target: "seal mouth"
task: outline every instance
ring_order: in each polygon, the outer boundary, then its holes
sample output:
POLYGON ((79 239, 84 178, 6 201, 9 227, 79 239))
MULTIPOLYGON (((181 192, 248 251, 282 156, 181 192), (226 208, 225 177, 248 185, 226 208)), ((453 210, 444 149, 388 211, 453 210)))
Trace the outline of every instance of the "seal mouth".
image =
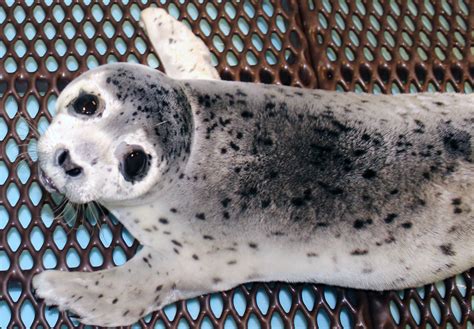
POLYGON ((44 171, 40 168, 39 169, 39 178, 41 183, 46 189, 49 193, 55 192, 59 193, 59 190, 54 183, 50 177, 46 175, 44 171))

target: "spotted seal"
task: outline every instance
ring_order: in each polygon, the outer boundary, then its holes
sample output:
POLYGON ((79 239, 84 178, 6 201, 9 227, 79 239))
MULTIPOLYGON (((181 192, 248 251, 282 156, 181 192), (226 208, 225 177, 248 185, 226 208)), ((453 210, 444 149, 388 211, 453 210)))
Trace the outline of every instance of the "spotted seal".
POLYGON ((439 280, 474 266, 473 173, 474 95, 427 93, 393 96, 345 93, 236 82, 174 79, 142 65, 120 63, 101 66, 85 73, 68 85, 57 100, 57 115, 39 142, 38 151, 43 183, 49 190, 57 190, 76 203, 99 202, 109 209, 144 246, 137 255, 123 266, 91 273, 47 271, 36 276, 32 282, 37 294, 47 302, 76 313, 84 323, 108 326, 131 324, 144 315, 177 300, 226 289, 251 281, 317 282, 348 287, 379 290, 413 287, 439 280))

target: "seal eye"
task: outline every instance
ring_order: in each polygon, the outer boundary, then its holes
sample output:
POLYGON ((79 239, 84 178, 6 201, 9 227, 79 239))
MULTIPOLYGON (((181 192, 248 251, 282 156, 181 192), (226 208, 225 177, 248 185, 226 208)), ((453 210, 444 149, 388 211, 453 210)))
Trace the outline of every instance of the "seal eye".
POLYGON ((90 94, 80 94, 74 102, 73 106, 74 110, 77 114, 86 115, 90 116, 91 115, 95 114, 98 108, 98 104, 99 104, 98 98, 94 95, 90 94))
POLYGON ((123 172, 125 179, 129 181, 134 181, 143 178, 146 171, 148 167, 148 157, 143 151, 139 150, 134 150, 126 155, 123 164, 123 172))

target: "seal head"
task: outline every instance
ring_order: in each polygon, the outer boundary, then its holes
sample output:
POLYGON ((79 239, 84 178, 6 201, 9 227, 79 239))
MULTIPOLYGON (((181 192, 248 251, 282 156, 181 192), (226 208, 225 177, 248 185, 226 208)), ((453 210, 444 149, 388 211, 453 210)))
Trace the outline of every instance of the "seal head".
POLYGON ((192 119, 190 106, 179 82, 170 79, 158 71, 140 65, 119 63, 103 66, 90 71, 73 81, 61 94, 57 102, 57 114, 49 128, 39 141, 38 148, 40 175, 43 184, 48 190, 60 192, 73 202, 84 203, 95 201, 110 203, 126 201, 130 203, 147 193, 163 189, 166 181, 165 177, 172 176, 187 159, 192 139, 192 119))

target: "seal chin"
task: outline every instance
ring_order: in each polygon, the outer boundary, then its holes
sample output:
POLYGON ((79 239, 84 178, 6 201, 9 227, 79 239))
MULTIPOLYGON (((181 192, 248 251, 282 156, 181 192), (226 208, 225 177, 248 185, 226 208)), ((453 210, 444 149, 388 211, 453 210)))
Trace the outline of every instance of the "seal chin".
POLYGON ((39 169, 39 178, 41 183, 46 190, 51 193, 56 192, 56 193, 60 193, 59 189, 56 186, 51 178, 45 174, 45 173, 40 167, 39 169))

